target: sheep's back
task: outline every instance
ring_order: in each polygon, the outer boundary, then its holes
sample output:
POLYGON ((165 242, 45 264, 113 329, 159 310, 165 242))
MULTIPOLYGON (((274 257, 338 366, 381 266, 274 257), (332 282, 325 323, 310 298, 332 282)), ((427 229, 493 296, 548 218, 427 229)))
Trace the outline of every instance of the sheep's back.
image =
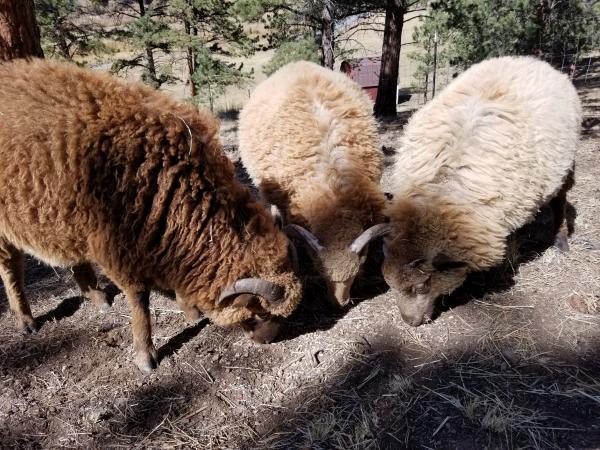
POLYGON ((89 238, 96 232, 117 241, 127 234, 133 241, 142 233, 148 231, 149 222, 154 219, 156 227, 164 227, 164 214, 169 214, 169 202, 174 193, 190 188, 187 182, 182 184, 177 176, 190 174, 191 167, 186 166, 185 153, 191 151, 186 128, 191 127, 204 163, 209 191, 219 184, 218 178, 232 176, 232 168, 219 153, 215 140, 217 122, 207 116, 198 115, 144 86, 125 84, 107 75, 94 73, 66 65, 37 61, 31 63, 19 62, 0 65, 0 114, 2 121, 0 132, 0 154, 4 161, 0 168, 0 175, 5 182, 0 185, 0 229, 3 235, 22 248, 53 264, 66 264, 90 258, 89 238))
POLYGON ((271 188, 276 187, 293 194, 297 192, 308 193, 313 189, 335 189, 366 182, 378 185, 381 175, 381 161, 376 126, 371 113, 372 107, 370 100, 358 86, 343 74, 324 69, 311 63, 301 62, 287 65, 258 86, 240 115, 240 150, 243 162, 256 185, 267 183, 271 188))
POLYGON ((573 164, 578 140, 581 109, 576 91, 568 78, 544 63, 532 58, 505 57, 486 61, 474 66, 456 79, 437 97, 413 116, 406 128, 401 144, 400 154, 394 166, 395 194, 401 197, 417 188, 472 207, 483 217, 491 221, 501 221, 509 232, 531 220, 540 207, 556 193, 573 164))

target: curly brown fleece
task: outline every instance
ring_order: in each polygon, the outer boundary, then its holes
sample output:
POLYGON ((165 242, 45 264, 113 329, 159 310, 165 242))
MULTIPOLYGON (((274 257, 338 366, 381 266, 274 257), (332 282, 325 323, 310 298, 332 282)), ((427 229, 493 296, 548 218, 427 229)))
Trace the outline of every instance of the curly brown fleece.
MULTIPOLYGON (((0 65, 0 154, 4 163, 0 166, 0 234, 1 246, 21 249, 50 264, 63 265, 90 262, 99 264, 110 278, 132 298, 152 286, 174 290, 185 305, 198 308, 219 324, 232 324, 248 319, 254 314, 244 307, 218 308, 214 301, 225 286, 243 277, 262 278, 285 286, 285 299, 276 308, 262 301, 263 308, 272 315, 288 316, 300 301, 301 287, 288 261, 287 239, 274 225, 269 215, 234 178, 233 165, 223 153, 218 140, 218 122, 213 116, 191 106, 179 104, 146 86, 126 84, 109 75, 90 72, 73 66, 37 60, 30 63, 21 61, 0 65)), ((137 330, 134 310, 134 336, 137 330)))

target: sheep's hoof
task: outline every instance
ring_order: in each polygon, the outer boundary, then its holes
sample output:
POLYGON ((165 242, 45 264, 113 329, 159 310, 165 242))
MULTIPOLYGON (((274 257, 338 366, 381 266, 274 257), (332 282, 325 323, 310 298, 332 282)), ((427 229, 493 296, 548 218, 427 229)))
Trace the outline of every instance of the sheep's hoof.
POLYGON ((135 362, 140 371, 145 375, 151 374, 157 368, 158 364, 157 351, 153 347, 148 351, 140 351, 136 352, 135 358, 135 362))
POLYGON ((18 325, 23 334, 36 334, 38 330, 38 327, 35 320, 30 316, 23 316, 18 319, 18 325))
POLYGON ((557 249, 562 252, 568 252, 570 248, 568 242, 567 237, 564 233, 560 233, 556 235, 554 244, 557 249))

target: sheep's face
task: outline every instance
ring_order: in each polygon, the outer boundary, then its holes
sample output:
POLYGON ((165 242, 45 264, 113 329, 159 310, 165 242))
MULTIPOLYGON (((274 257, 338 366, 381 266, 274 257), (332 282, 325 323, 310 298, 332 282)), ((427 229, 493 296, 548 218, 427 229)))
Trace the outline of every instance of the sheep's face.
POLYGON ((253 317, 241 323, 242 328, 247 336, 255 342, 261 344, 267 344, 273 342, 280 332, 282 327, 281 321, 277 318, 272 316, 259 314, 254 314, 253 317))
POLYGON ((393 240, 385 240, 384 245, 385 259, 382 270, 385 279, 389 286, 396 291, 399 298, 399 306, 403 320, 413 326, 418 326, 431 319, 438 297, 449 294, 463 283, 469 271, 468 264, 454 257, 446 250, 432 249, 428 251, 426 242, 407 239, 401 236, 393 240))
POLYGON ((316 264, 327 285, 329 297, 333 301, 335 306, 346 306, 350 297, 350 289, 366 258, 366 248, 359 254, 352 252, 350 246, 363 230, 359 223, 347 222, 331 222, 335 225, 321 228, 323 229, 315 229, 315 234, 323 247, 315 256, 316 264))
POLYGON ((348 248, 352 241, 349 241, 348 246, 338 245, 333 245, 325 248, 319 255, 322 267, 322 273, 327 285, 330 298, 334 298, 338 306, 344 306, 348 301, 350 297, 350 290, 355 279, 366 257, 365 255, 358 255, 352 252, 348 248))
POLYGON ((252 261, 256 266, 249 274, 241 277, 223 287, 211 310, 213 321, 225 325, 239 324, 248 337, 260 344, 270 343, 276 339, 284 324, 284 318, 289 316, 296 308, 302 299, 302 284, 294 269, 296 257, 295 250, 284 234, 278 232, 277 237, 279 241, 275 251, 259 262, 252 261))
MULTIPOLYGON (((283 322, 283 318, 272 314, 264 308, 263 304, 265 301, 258 296, 246 293, 237 296, 230 306, 238 310, 244 319, 238 322, 246 335, 248 337, 255 342, 261 344, 267 344, 273 342, 279 334, 282 328, 283 322)), ((231 314, 236 315, 233 311, 231 314)))
MULTIPOLYGON (((252 312, 252 316, 241 323, 241 325, 247 336, 257 343, 266 344, 273 342, 284 327, 284 317, 289 316, 302 299, 302 285, 296 274, 298 264, 296 251, 293 245, 288 244, 286 253, 281 255, 278 261, 270 261, 275 265, 270 271, 267 267, 263 267, 267 271, 260 277, 269 281, 282 288, 282 292, 275 298, 271 299, 267 296, 243 295, 234 302, 252 312)), ((285 235, 281 233, 282 238, 287 242, 285 235)))

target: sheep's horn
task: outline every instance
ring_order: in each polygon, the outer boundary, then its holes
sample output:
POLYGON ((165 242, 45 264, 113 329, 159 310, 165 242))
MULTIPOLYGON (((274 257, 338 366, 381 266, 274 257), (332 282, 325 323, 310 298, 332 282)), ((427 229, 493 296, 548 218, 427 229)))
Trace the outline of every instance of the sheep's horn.
POLYGON ((299 238, 306 242, 314 251, 318 253, 324 250, 324 248, 319 242, 315 235, 303 227, 295 224, 290 224, 285 226, 283 230, 288 236, 295 237, 299 238))
POLYGON ((254 278, 247 278, 238 280, 223 290, 220 295, 216 303, 216 306, 220 306, 224 301, 242 294, 250 294, 262 297, 270 303, 278 303, 283 299, 285 291, 283 287, 279 285, 262 279, 254 278))
POLYGON ((288 244, 288 249, 289 259, 293 269, 295 273, 298 273, 300 268, 298 255, 297 252, 296 248, 293 242, 290 240, 288 244))
POLYGON ((357 237, 351 245, 350 250, 358 255, 368 243, 373 240, 379 237, 386 235, 390 229, 390 225, 386 223, 378 224, 371 227, 364 231, 361 235, 357 237))

